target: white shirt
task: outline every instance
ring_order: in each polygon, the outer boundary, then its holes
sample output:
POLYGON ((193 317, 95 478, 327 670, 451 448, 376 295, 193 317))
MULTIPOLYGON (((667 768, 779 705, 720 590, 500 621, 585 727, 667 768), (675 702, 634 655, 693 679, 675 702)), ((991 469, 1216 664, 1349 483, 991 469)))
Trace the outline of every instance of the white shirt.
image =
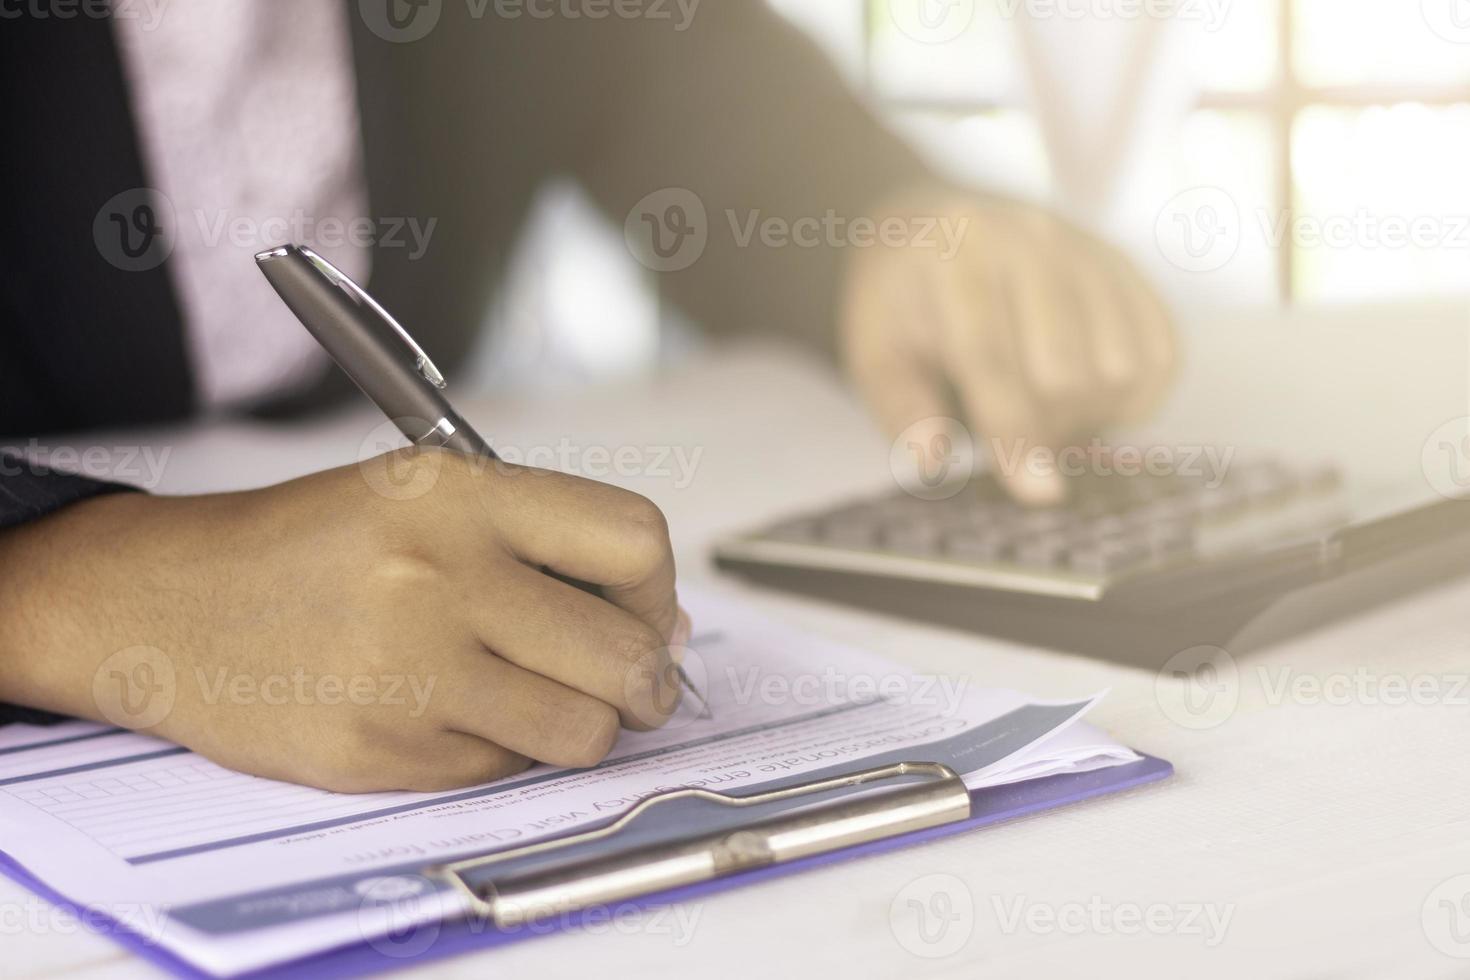
POLYGON ((366 208, 354 74, 344 5, 333 0, 294 0, 287 4, 257 0, 195 0, 171 5, 156 24, 141 18, 114 18, 150 183, 173 208, 175 234, 168 264, 182 312, 199 395, 204 408, 246 405, 306 382, 326 363, 324 354, 271 288, 252 262, 256 252, 288 242, 310 245, 359 282, 368 272, 366 208))

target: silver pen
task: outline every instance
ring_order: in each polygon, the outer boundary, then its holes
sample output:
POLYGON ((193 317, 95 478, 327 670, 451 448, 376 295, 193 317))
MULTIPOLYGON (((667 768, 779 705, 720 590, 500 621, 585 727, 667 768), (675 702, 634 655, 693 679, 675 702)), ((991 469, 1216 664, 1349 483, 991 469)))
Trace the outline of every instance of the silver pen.
POLYGON ((305 246, 287 245, 256 254, 255 259, 260 270, 302 324, 368 398, 374 402, 413 445, 443 446, 465 454, 497 458, 489 445, 455 411, 444 395, 446 379, 408 332, 360 286, 318 254, 305 246))
MULTIPOLYGON (((287 245, 257 253, 254 261, 292 312, 337 364, 414 445, 446 448, 465 454, 498 458, 491 447, 454 409, 445 396, 446 379, 406 329, 353 280, 307 246, 287 245)), ((710 715, 709 703, 679 664, 673 664, 682 685, 700 700, 703 715, 710 715)))

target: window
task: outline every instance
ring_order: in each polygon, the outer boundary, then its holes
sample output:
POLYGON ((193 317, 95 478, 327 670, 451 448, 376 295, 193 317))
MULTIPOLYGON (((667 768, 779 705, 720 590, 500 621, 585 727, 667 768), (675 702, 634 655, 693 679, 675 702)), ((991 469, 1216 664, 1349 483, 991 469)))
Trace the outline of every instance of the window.
POLYGON ((1235 221, 1228 267, 1175 262, 1169 271, 1193 287, 1213 285, 1221 295, 1289 304, 1417 299, 1470 294, 1470 80, 1470 0, 1175 0, 1167 10, 1154 0, 770 0, 813 33, 888 117, 954 175, 1028 196, 1075 203, 1091 175, 1065 166, 1069 158, 1093 159, 1101 144, 1066 147, 1072 126, 1057 121, 1111 119, 1096 102, 1081 112, 1092 89, 1137 75, 1143 82, 1113 88, 1145 121, 1119 129, 1131 145, 1108 154, 1123 170, 1091 219, 1127 243, 1143 246, 1163 217, 1158 190, 1207 189, 1226 204, 1170 217, 1200 225, 1186 230, 1210 235, 1213 222, 1235 221), (1071 103, 1072 114, 1058 117, 1057 102, 1071 103))

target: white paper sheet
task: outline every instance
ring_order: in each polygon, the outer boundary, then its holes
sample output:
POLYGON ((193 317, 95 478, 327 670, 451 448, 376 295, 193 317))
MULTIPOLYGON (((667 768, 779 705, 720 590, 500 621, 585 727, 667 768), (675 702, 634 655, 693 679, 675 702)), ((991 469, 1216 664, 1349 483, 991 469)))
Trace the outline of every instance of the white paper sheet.
MULTIPOLYGON (((926 677, 866 653, 776 626, 721 598, 685 596, 698 628, 687 667, 710 701, 711 718, 689 697, 665 729, 623 735, 607 761, 589 770, 562 771, 543 766, 492 784, 446 793, 335 794, 228 771, 182 748, 147 736, 77 721, 43 729, 18 724, 0 729, 0 848, 62 895, 121 922, 208 972, 225 976, 368 940, 402 924, 382 908, 382 884, 426 866, 530 841, 609 819, 649 794, 684 785, 731 791, 901 752, 912 760, 1003 718, 959 768, 971 788, 1126 763, 1139 757, 1099 731, 1075 722, 1096 700, 1067 704, 1040 702, 1010 691, 973 688, 953 678, 926 677)), ((438 908, 433 914, 456 914, 458 906, 438 908)))

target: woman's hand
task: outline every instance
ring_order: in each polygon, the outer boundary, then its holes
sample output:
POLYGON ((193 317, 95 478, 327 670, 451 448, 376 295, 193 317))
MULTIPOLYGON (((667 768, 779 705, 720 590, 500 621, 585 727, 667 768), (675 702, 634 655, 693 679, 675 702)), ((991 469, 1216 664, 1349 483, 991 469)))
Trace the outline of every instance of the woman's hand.
POLYGON ((89 500, 0 534, 0 699, 158 733, 233 769, 342 791, 433 790, 476 783, 520 771, 534 760, 565 766, 591 766, 607 755, 621 726, 644 728, 663 723, 680 697, 669 647, 687 642, 688 622, 676 605, 674 564, 663 514, 644 497, 589 480, 441 451, 412 449, 256 491, 199 497, 108 496, 89 500), (598 597, 557 576, 603 586, 598 597))
POLYGON ((925 425, 939 432, 946 417, 956 417, 995 451, 998 475, 1015 497, 1030 504, 1056 503, 1065 493, 1059 473, 1017 464, 1035 447, 1055 451, 1110 426, 1137 419, 1158 404, 1171 379, 1175 358, 1174 338, 1164 305, 1123 255, 1042 209, 1011 202, 973 198, 915 198, 893 204, 877 217, 957 229, 960 245, 952 251, 914 245, 854 250, 848 271, 839 330, 844 359, 853 379, 891 435, 919 425, 913 443, 927 447, 925 425))

